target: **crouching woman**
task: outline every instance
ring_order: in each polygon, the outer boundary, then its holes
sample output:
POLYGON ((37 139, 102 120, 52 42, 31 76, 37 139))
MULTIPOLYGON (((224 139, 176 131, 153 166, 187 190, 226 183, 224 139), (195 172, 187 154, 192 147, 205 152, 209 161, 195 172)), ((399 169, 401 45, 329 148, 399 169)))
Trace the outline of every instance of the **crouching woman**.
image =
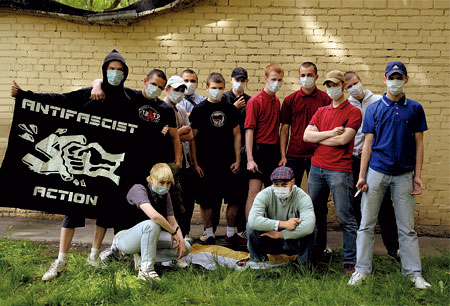
POLYGON ((148 280, 161 280, 154 269, 155 262, 167 261, 176 258, 179 264, 183 257, 189 253, 191 248, 189 243, 183 239, 182 233, 174 216, 169 190, 174 181, 170 167, 164 163, 158 163, 153 166, 147 179, 147 186, 136 184, 131 188, 127 195, 127 199, 130 204, 135 206, 144 213, 148 219, 138 223, 128 230, 121 231, 115 235, 112 247, 121 252, 127 254, 141 254, 141 260, 138 277, 139 279, 148 280))

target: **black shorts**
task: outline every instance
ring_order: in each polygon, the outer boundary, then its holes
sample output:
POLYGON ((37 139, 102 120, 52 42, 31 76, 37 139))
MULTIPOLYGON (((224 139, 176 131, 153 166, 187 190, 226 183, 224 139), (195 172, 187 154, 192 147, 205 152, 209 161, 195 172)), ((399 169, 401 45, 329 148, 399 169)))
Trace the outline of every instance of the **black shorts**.
POLYGON ((216 208, 221 206, 223 198, 226 204, 233 193, 232 186, 232 182, 234 178, 234 174, 231 172, 230 167, 232 163, 224 165, 216 166, 213 165, 201 167, 204 173, 204 177, 198 179, 198 185, 197 202, 203 209, 212 208, 216 208))
POLYGON ((257 165, 260 172, 257 171, 253 172, 249 171, 249 179, 258 179, 263 182, 265 187, 272 185, 270 177, 275 168, 277 168, 281 158, 280 152, 280 148, 278 144, 270 145, 272 144, 255 144, 252 153, 254 161, 257 165))
MULTIPOLYGON (((73 215, 66 215, 63 220, 61 226, 61 227, 66 228, 74 228, 85 227, 85 217, 81 216, 73 215)), ((96 221, 96 225, 100 227, 107 228, 112 227, 107 221, 105 218, 98 218, 96 221)))

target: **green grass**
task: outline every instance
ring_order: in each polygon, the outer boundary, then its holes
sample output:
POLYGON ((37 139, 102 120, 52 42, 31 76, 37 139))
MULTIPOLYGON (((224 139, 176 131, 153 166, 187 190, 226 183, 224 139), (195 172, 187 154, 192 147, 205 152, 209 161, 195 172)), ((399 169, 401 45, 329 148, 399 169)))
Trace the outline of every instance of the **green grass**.
POLYGON ((413 288, 411 284, 400 272, 400 266, 385 256, 375 256, 374 263, 375 270, 364 285, 357 287, 350 287, 346 284, 349 277, 342 275, 341 254, 333 256, 327 269, 323 275, 312 273, 300 273, 297 265, 289 265, 278 270, 267 270, 235 271, 220 267, 215 272, 192 266, 184 270, 173 270, 160 267, 156 269, 162 277, 162 281, 158 283, 138 281, 131 261, 111 262, 106 269, 92 269, 86 264, 87 249, 70 254, 68 269, 52 282, 41 282, 41 277, 55 257, 54 245, 41 244, 28 241, 15 241, 0 237, 0 305, 183 305, 187 304, 220 305, 449 305, 450 297, 450 253, 442 251, 440 256, 426 257, 422 260, 425 279, 432 283, 432 289, 421 291, 413 288))

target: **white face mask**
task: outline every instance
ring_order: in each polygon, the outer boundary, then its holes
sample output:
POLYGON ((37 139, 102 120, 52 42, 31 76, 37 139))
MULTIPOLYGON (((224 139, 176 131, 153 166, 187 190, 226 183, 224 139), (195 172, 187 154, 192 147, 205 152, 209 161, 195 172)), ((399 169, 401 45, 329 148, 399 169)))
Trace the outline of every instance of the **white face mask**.
POLYGON ((109 69, 111 70, 107 70, 107 77, 108 83, 112 85, 113 86, 117 86, 121 83, 124 78, 124 74, 123 71, 119 70, 113 70, 109 69))
POLYGON ((354 84, 351 88, 347 89, 348 92, 352 97, 357 98, 361 96, 363 92, 362 84, 359 82, 355 84, 354 84))
POLYGON ((175 104, 179 103, 183 98, 184 97, 184 93, 183 92, 173 91, 172 91, 169 96, 170 101, 175 104))
POLYGON ((213 101, 217 101, 221 100, 223 94, 223 90, 217 89, 209 89, 208 92, 209 92, 209 96, 213 101))
POLYGON ((342 96, 342 87, 340 86, 335 86, 337 87, 333 87, 327 88, 327 93, 330 98, 334 100, 342 96))
POLYGON ((276 81, 269 81, 268 88, 271 92, 275 93, 281 88, 282 84, 282 82, 276 81))
POLYGON ((233 89, 238 92, 244 91, 243 90, 244 88, 244 84, 246 83, 241 82, 237 82, 237 81, 233 83, 233 89))
POLYGON ((186 96, 187 95, 191 95, 194 94, 197 88, 197 84, 195 83, 187 82, 189 83, 185 83, 186 87, 187 87, 185 91, 186 96))
POLYGON ((301 77, 300 80, 302 87, 303 87, 307 89, 313 88, 315 84, 315 79, 310 77, 301 77))
POLYGON ((145 90, 146 97, 149 99, 154 99, 160 96, 162 89, 152 84, 148 84, 148 85, 145 90))
POLYGON ((290 195, 290 187, 275 187, 274 185, 273 189, 276 196, 281 200, 286 200, 290 195))
POLYGON ((396 95, 400 94, 403 90, 404 84, 404 80, 399 80, 395 79, 393 80, 387 80, 387 88, 391 94, 395 96, 396 95))

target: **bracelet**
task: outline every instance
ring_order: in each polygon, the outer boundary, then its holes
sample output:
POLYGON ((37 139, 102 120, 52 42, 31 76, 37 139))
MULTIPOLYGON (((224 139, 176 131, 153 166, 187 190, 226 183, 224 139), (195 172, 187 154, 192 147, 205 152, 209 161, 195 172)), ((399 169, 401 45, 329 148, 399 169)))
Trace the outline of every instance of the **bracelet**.
POLYGON ((171 236, 175 235, 177 232, 179 228, 179 226, 177 226, 177 227, 173 233, 171 233, 171 236))

